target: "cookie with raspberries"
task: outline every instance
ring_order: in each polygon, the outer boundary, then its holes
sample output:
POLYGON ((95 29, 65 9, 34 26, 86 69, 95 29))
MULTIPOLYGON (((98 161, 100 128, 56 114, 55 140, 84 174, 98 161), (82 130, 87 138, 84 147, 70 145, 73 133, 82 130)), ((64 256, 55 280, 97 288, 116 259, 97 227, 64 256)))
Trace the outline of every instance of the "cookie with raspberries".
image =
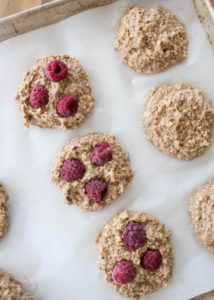
POLYGON ((5 235, 7 231, 8 227, 8 195, 3 186, 0 183, 0 239, 2 239, 5 235))
POLYGON ((172 275, 173 267, 173 250, 171 240, 171 234, 169 230, 155 218, 142 212, 123 211, 110 220, 98 234, 96 241, 98 245, 98 267, 103 271, 105 279, 109 282, 116 291, 125 296, 131 299, 139 299, 141 296, 152 293, 165 286, 172 275))
POLYGON ((18 91, 16 96, 16 100, 23 114, 25 126, 36 125, 43 128, 60 128, 65 130, 79 127, 90 113, 94 104, 94 100, 89 83, 87 74, 77 59, 64 55, 58 55, 54 56, 50 56, 37 60, 36 64, 25 72, 23 78, 23 82, 18 91))
POLYGON ((130 166, 129 158, 127 153, 123 152, 118 142, 114 136, 110 134, 96 133, 92 133, 79 138, 73 138, 57 155, 52 173, 52 179, 63 191, 66 203, 71 204, 76 204, 86 211, 94 211, 102 208, 116 199, 123 193, 126 186, 132 178, 132 172, 130 166))
POLYGON ((3 271, 0 271, 0 299, 5 300, 10 300, 14 299, 21 300, 35 300, 35 298, 28 293, 23 287, 21 283, 18 281, 11 275, 10 274, 3 271))
POLYGON ((193 229, 196 237, 203 246, 210 252, 214 253, 214 218, 213 220, 214 212, 214 179, 211 179, 210 181, 200 186, 192 195, 189 201, 188 210, 191 220, 193 229))

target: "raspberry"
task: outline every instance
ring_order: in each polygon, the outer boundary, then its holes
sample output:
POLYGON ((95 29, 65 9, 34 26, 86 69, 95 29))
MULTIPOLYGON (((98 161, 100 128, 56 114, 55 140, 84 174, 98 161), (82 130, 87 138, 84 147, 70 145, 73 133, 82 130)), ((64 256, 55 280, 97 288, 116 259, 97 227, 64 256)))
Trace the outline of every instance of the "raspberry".
POLYGON ((123 260, 121 261, 116 263, 116 264, 112 273, 112 277, 115 283, 121 285, 126 284, 133 281, 136 275, 136 269, 132 261, 123 260))
POLYGON ((66 117, 75 115, 78 109, 78 99, 74 96, 64 96, 58 101, 57 106, 57 111, 61 116, 66 117))
POLYGON ((98 166, 102 166, 103 165, 108 161, 112 159, 112 151, 111 144, 110 146, 107 142, 103 142, 99 144, 93 149, 93 150, 90 155, 90 158, 93 163, 98 166))
POLYGON ((68 74, 68 70, 66 64, 63 62, 59 60, 51 60, 45 67, 45 73, 48 78, 52 81, 57 82, 62 80, 66 78, 68 74))
POLYGON ((145 269, 149 270, 150 271, 154 271, 158 269, 159 268, 162 261, 162 257, 160 251, 158 250, 154 250, 150 249, 146 251, 141 258, 141 266, 145 269))
POLYGON ((61 168, 60 174, 60 178, 64 180, 64 181, 71 182, 80 179, 84 176, 85 170, 85 168, 83 164, 80 160, 76 159, 68 159, 66 160, 65 160, 61 168))
POLYGON ((107 192, 107 183, 104 181, 100 179, 93 179, 86 183, 85 187, 85 191, 89 198, 92 202, 98 202, 102 201, 105 196, 107 192))
POLYGON ((36 85, 31 91, 29 100, 32 107, 38 108, 43 106, 47 104, 49 100, 49 97, 47 89, 41 85, 36 85))
POLYGON ((126 227, 123 233, 123 240, 125 248, 129 251, 135 251, 140 247, 144 245, 146 241, 146 236, 145 231, 142 225, 138 223, 134 222, 130 222, 126 227))

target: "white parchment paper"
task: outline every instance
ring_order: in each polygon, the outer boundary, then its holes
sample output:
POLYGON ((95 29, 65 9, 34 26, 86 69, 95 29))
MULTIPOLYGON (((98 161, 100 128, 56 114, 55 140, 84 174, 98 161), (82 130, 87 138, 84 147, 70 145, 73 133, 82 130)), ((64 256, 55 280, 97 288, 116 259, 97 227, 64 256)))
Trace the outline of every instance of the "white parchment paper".
POLYGON ((191 0, 152 0, 132 1, 122 0, 114 4, 86 12, 54 25, 11 39, 0 44, 0 181, 4 183, 10 195, 10 229, 6 237, 0 244, 0 267, 10 272, 25 283, 26 287, 40 300, 110 300, 123 299, 104 281, 102 273, 96 268, 96 260, 97 248, 94 242, 96 233, 114 214, 124 209, 143 210, 154 215, 172 230, 175 253, 175 263, 174 274, 168 286, 144 299, 171 300, 182 300, 214 288, 213 274, 214 266, 214 257, 205 250, 194 238, 187 213, 187 200, 194 189, 214 176, 214 145, 201 157, 189 162, 178 161, 158 151, 155 147, 148 143, 140 122, 144 107, 144 96, 152 86, 166 81, 175 82, 186 81, 202 89, 212 98, 214 91, 213 77, 214 57, 205 34, 198 20, 191 0), (61 190, 50 182, 50 169, 56 152, 71 137, 84 135, 92 131, 102 131, 111 132, 117 135, 124 149, 129 151, 133 170, 136 175, 120 199, 100 212, 90 213, 83 212, 77 207, 64 204, 61 190), (32 127, 28 129, 23 126, 22 117, 14 101, 16 90, 21 81, 23 71, 34 63, 36 58, 59 53, 68 54, 79 59, 88 72, 96 103, 95 109, 89 118, 78 130, 65 132, 58 130, 48 130, 32 127), (117 22, 127 5, 138 3, 147 6, 155 6, 162 5, 172 10, 186 25, 190 42, 188 59, 180 65, 158 75, 151 75, 136 74, 120 61, 119 54, 113 50, 113 41, 117 22))

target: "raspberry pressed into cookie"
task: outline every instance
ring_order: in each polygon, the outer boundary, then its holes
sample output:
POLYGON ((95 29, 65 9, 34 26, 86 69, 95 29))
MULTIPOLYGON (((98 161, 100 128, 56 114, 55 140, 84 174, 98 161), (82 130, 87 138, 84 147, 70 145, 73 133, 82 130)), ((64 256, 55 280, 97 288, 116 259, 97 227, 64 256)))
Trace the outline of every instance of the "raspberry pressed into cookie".
POLYGON ((119 197, 123 193, 126 186, 132 178, 132 172, 130 168, 130 164, 128 154, 123 152, 118 142, 114 136, 110 134, 92 133, 79 138, 73 138, 57 155, 52 173, 52 179, 63 191, 66 203, 71 204, 76 204, 86 211, 94 211, 100 209, 119 197))

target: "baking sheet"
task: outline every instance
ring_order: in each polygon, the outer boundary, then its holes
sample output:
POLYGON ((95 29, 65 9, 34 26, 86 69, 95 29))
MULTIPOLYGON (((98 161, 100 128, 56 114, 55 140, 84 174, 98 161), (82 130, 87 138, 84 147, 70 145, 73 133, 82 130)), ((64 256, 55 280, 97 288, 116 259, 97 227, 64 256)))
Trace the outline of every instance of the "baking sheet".
POLYGON ((20 1, 14 0, 0 0, 0 18, 15 14, 16 13, 27 10, 42 4, 43 1, 41 0, 18 0, 20 1))
MULTIPOLYGON (((23 33, 31 31, 38 28, 44 27, 45 25, 49 25, 65 19, 78 13, 89 9, 105 5, 112 3, 117 0, 43 0, 43 6, 38 6, 16 14, 0 19, 0 42, 23 33)), ((1 12, 1 6, 0 9, 1 12)))
POLYGON ((132 1, 122 0, 114 4, 86 12, 54 25, 11 39, 0 44, 0 169, 0 181, 4 183, 10 195, 10 229, 7 236, 0 244, 0 267, 12 273, 25 283, 26 287, 39 299, 64 300, 110 300, 123 299, 104 281, 102 273, 95 267, 97 248, 94 242, 96 233, 114 214, 124 209, 143 210, 154 215, 172 230, 175 253, 175 262, 174 275, 167 287, 152 295, 144 298, 150 300, 177 300, 186 299, 214 288, 213 275, 214 263, 213 254, 209 254, 194 238, 187 213, 187 199, 195 188, 212 177, 214 168, 214 145, 201 157, 189 162, 178 161, 160 152, 148 142, 140 123, 144 108, 144 97, 150 88, 157 84, 168 81, 173 82, 186 81, 202 89, 212 98, 214 91, 213 79, 214 57, 205 33, 197 18, 192 1, 168 0, 132 1), (64 204, 62 192, 50 180, 50 169, 56 152, 71 137, 84 135, 92 131, 102 131, 111 132, 117 135, 123 148, 129 152, 132 166, 135 176, 120 199, 100 212, 90 213, 83 212, 77 207, 64 204), (58 130, 47 130, 34 127, 24 128, 20 113, 14 101, 14 96, 24 70, 33 64, 37 57, 58 53, 69 54, 79 59, 87 71, 96 100, 95 109, 87 121, 77 130, 65 132, 58 130), (180 65, 158 75, 150 75, 136 74, 120 61, 119 54, 114 51, 112 46, 117 22, 126 7, 134 2, 147 6, 155 6, 162 5, 174 11, 186 25, 190 42, 188 59, 180 65))

